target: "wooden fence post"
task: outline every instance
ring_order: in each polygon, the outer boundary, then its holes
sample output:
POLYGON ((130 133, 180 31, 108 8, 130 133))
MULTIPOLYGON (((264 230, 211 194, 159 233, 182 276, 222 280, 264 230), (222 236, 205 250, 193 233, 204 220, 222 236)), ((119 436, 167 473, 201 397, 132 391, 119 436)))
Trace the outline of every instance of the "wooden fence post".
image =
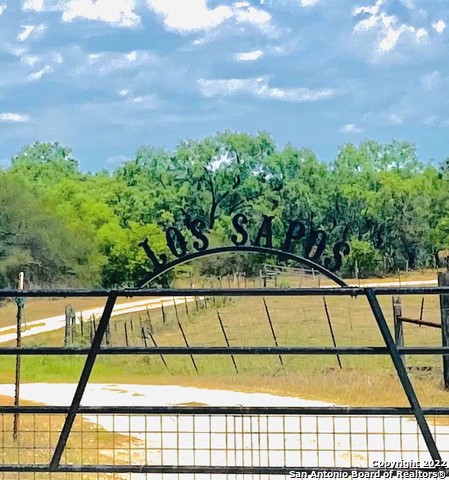
MULTIPOLYGON (((402 313, 402 309, 400 297, 393 297, 392 301, 393 305, 393 310, 394 332, 395 342, 397 347, 404 347, 404 341, 403 322, 401 321, 402 313)), ((401 354, 401 358, 405 366, 405 361, 403 356, 401 354)))
MULTIPOLYGON (((441 328, 442 334, 442 347, 449 347, 449 295, 440 295, 441 328)), ((443 374, 444 388, 449 391, 449 355, 443 355, 443 374)), ((449 273, 438 273, 438 286, 449 286, 449 273)))
POLYGON ((64 346, 73 345, 74 341, 76 324, 76 314, 71 305, 65 305, 65 327, 64 346))
POLYGON ((110 346, 111 344, 111 333, 110 324, 110 320, 109 320, 106 328, 105 335, 105 342, 107 346, 110 346))
POLYGON ((129 346, 129 342, 128 333, 127 324, 125 320, 124 324, 124 328, 125 342, 127 347, 129 346))
POLYGON ((76 312, 71 307, 71 325, 70 329, 71 335, 71 345, 72 343, 73 345, 76 334, 76 312))
POLYGON ((71 317, 70 313, 71 309, 71 305, 66 305, 65 308, 65 325, 64 342, 64 346, 66 347, 71 343, 73 343, 69 341, 74 339, 72 335, 70 335, 71 323, 71 317))

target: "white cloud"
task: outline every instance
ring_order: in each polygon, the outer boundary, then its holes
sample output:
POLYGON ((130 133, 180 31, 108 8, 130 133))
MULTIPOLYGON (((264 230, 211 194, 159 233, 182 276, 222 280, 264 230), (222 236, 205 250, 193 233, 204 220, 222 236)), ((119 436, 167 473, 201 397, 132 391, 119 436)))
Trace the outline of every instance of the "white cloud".
POLYGON ((21 55, 20 62, 25 66, 35 70, 39 67, 38 66, 46 65, 45 70, 41 73, 37 72, 33 73, 33 76, 29 79, 35 80, 40 78, 45 73, 50 73, 50 71, 53 71, 51 67, 52 65, 54 66, 63 62, 63 57, 59 52, 55 51, 50 51, 41 55, 37 55, 25 54, 21 55))
POLYGON ((23 123, 29 121, 30 117, 27 115, 15 113, 0 113, 0 122, 15 123, 23 123))
POLYGON ((16 44, 12 44, 8 42, 4 44, 5 51, 6 51, 17 57, 20 57, 28 51, 27 47, 21 46, 17 46, 16 44))
POLYGON ((340 133, 350 134, 351 133, 360 133, 364 130, 354 125, 356 124, 346 124, 340 129, 340 133))
POLYGON ((22 31, 18 34, 17 39, 22 42, 26 40, 32 36, 33 38, 37 38, 43 34, 46 30, 46 26, 43 24, 39 24, 41 25, 25 25, 22 27, 22 31))
POLYGON ((116 26, 125 27, 135 27, 140 25, 140 17, 134 13, 135 0, 69 0, 63 9, 62 19, 66 22, 71 22, 78 18, 84 18, 90 20, 102 21, 116 26))
POLYGON ((386 117, 386 122, 389 124, 394 125, 398 125, 402 124, 404 120, 403 116, 402 116, 398 114, 394 113, 389 115, 386 117))
POLYGON ((446 27, 446 23, 442 20, 437 21, 439 22, 434 22, 432 25, 432 26, 437 33, 443 33, 446 27))
POLYGON ((23 10, 25 11, 29 11, 29 10, 33 11, 42 12, 44 9, 44 1, 42 0, 26 0, 23 5, 23 10))
POLYGON ((421 82, 423 86, 425 91, 429 92, 433 90, 437 87, 441 80, 441 75, 438 71, 434 71, 431 73, 423 76, 421 82))
POLYGON ((53 72, 53 69, 48 65, 46 65, 46 66, 39 70, 29 75, 29 79, 32 80, 39 80, 45 75, 53 72))
POLYGON ((244 52, 235 54, 235 59, 239 61, 254 61, 258 59, 263 56, 263 52, 260 50, 253 50, 255 51, 244 52))
POLYGON ((207 42, 206 38, 199 38, 201 39, 197 39, 192 42, 192 45, 197 46, 203 45, 207 43, 207 42))
POLYGON ((420 28, 414 32, 416 37, 419 39, 424 37, 428 36, 428 34, 427 30, 423 28, 420 28))
POLYGON ((261 98, 277 100, 298 103, 322 100, 334 96, 337 92, 333 89, 312 89, 303 87, 287 88, 283 89, 269 86, 267 77, 258 77, 260 78, 237 79, 216 79, 210 80, 201 78, 198 82, 202 95, 206 97, 225 96, 231 96, 237 94, 245 94, 261 98))
POLYGON ((389 15, 381 10, 384 5, 384 0, 377 0, 374 5, 356 7, 353 11, 353 17, 363 16, 363 18, 357 22, 354 28, 355 33, 361 35, 372 35, 376 46, 376 52, 382 54, 390 52, 395 48, 402 37, 406 38, 410 41, 418 42, 422 41, 428 37, 428 33, 426 29, 422 27, 418 28, 411 25, 400 22, 397 16, 393 15, 389 15))
POLYGON ((23 55, 20 60, 24 65, 32 67, 33 66, 41 60, 41 57, 36 55, 23 55))
POLYGON ((134 104, 143 109, 152 109, 157 108, 160 104, 160 102, 157 96, 152 94, 148 94, 146 95, 134 97, 129 98, 129 102, 134 104))
POLYGON ((389 109, 382 111, 371 111, 363 115, 363 119, 367 124, 378 126, 378 125, 385 126, 395 126, 403 124, 405 119, 410 117, 413 113, 407 105, 402 104, 398 104, 389 109))
POLYGON ((247 2, 236 2, 230 6, 226 5, 218 6, 214 8, 209 8, 207 4, 207 0, 177 0, 147 0, 148 6, 163 19, 164 24, 167 29, 185 33, 211 29, 216 28, 224 22, 232 19, 239 23, 246 23, 258 26, 263 29, 267 28, 271 21, 271 15, 264 10, 252 6, 247 2))
POLYGON ((242 23, 249 23, 257 25, 262 26, 268 25, 271 20, 271 15, 267 12, 245 4, 235 4, 234 15, 237 22, 242 23))
POLYGON ((25 0, 22 7, 23 11, 46 12, 63 12, 68 3, 73 0, 25 0))
POLYGON ((317 5, 320 0, 301 0, 301 6, 306 7, 317 5))
POLYGON ((52 56, 53 61, 59 64, 61 64, 63 61, 63 56, 58 52, 54 52, 53 51, 52 56))
POLYGON ((189 32, 207 29, 216 27, 233 16, 232 8, 226 6, 222 6, 211 9, 207 8, 206 0, 194 0, 187 2, 184 0, 148 0, 148 4, 150 8, 163 18, 165 26, 169 29, 184 32, 189 32))
POLYGON ((159 64, 160 60, 156 54, 143 50, 135 50, 127 53, 115 52, 101 52, 88 55, 88 63, 96 68, 98 72, 103 74, 122 69, 146 66, 153 66, 159 64))
POLYGON ((383 0, 377 0, 375 4, 371 6, 366 6, 356 7, 353 11, 353 16, 359 15, 362 14, 376 15, 378 14, 380 9, 383 4, 383 0))
POLYGON ((402 34, 402 30, 400 29, 396 30, 392 28, 387 28, 384 38, 380 41, 378 46, 381 51, 383 52, 387 52, 392 50, 398 41, 401 34, 402 34))
POLYGON ((0 15, 2 15, 6 8, 6 5, 4 4, 0 4, 0 15))
POLYGON ((400 0, 401 3, 406 7, 411 10, 416 9, 416 7, 415 0, 400 0))
POLYGON ((17 36, 17 39, 20 41, 25 41, 33 31, 35 28, 35 26, 29 25, 22 27, 23 29, 21 33, 17 36))

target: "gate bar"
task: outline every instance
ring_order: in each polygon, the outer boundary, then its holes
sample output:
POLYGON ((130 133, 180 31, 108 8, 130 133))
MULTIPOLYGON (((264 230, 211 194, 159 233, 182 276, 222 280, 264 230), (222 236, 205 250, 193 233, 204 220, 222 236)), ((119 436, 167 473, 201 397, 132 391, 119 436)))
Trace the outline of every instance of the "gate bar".
MULTIPOLYGON (((334 355, 391 355, 387 347, 376 346, 356 347, 316 347, 298 346, 290 347, 256 346, 206 347, 202 346, 188 347, 168 347, 163 346, 153 347, 142 347, 133 346, 129 347, 105 347, 99 349, 98 354, 107 355, 121 354, 126 355, 238 355, 334 355)), ((86 355, 90 353, 90 348, 32 347, 20 349, 12 347, 10 348, 0 348, 0 356, 7 355, 15 355, 19 353, 24 356, 41 355, 86 355)), ((449 346, 445 347, 397 347, 398 352, 403 355, 449 355, 449 346)))
MULTIPOLYGON (((76 413, 90 415, 95 414, 108 415, 121 414, 150 415, 197 415, 201 416, 218 415, 283 415, 288 416, 292 415, 346 416, 394 416, 409 415, 414 416, 414 410, 410 407, 340 407, 336 406, 322 407, 297 406, 279 407, 268 406, 264 407, 256 406, 180 406, 176 405, 166 406, 130 406, 126 405, 118 406, 80 406, 76 413)), ((54 414, 68 414, 70 406, 51 406, 47 405, 37 406, 11 406, 0 406, 0 414, 11 414, 15 413, 43 415, 54 414)), ((426 416, 449 416, 449 407, 426 407, 421 409, 426 416)))
POLYGON ((417 325, 422 326, 426 326, 441 329, 442 325, 434 322, 424 321, 423 320, 407 318, 407 317, 398 316, 397 319, 398 320, 404 323, 416 324, 417 325))
POLYGON ((416 395, 402 359, 392 336, 376 296, 373 290, 368 288, 366 291, 366 296, 372 310, 380 331, 387 347, 390 351, 391 358, 405 393, 414 412, 415 417, 425 441, 430 454, 433 460, 441 462, 441 457, 430 429, 416 395))
MULTIPOLYGON (((366 295, 366 290, 371 290, 377 295, 449 295, 449 286, 443 287, 374 287, 370 288, 364 287, 331 287, 309 288, 257 288, 237 289, 233 288, 221 289, 206 288, 180 289, 175 290, 176 297, 215 296, 290 296, 359 296, 366 295)), ((124 289, 119 291, 100 289, 96 290, 82 289, 50 289, 28 290, 21 291, 13 289, 0 289, 0 298, 33 297, 109 297, 112 293, 118 297, 169 297, 173 299, 174 289, 124 289)))
MULTIPOLYGON (((288 475, 291 471, 311 474, 315 473, 318 478, 343 478, 340 476, 332 477, 328 474, 335 472, 339 473, 347 472, 349 476, 353 472, 367 472, 359 477, 376 477, 376 475, 368 475, 368 472, 375 474, 392 472, 391 468, 355 467, 339 467, 333 468, 317 466, 228 466, 198 465, 118 465, 110 464, 108 465, 61 465, 55 468, 51 473, 113 473, 124 474, 128 473, 143 474, 218 474, 251 475, 288 475)), ((48 472, 48 466, 44 464, 26 464, 22 465, 14 464, 0 464, 0 472, 35 473, 48 472)), ((417 475, 413 478, 429 478, 429 472, 444 472, 449 476, 449 469, 442 467, 408 467, 406 468, 395 468, 393 472, 426 472, 423 477, 417 475)), ((410 478, 411 475, 396 477, 394 478, 410 478)), ((431 478, 445 478, 438 476, 433 476, 431 478)), ((439 463, 444 465, 444 461, 439 463)))
POLYGON ((108 298, 96 332, 79 381, 66 419, 52 457, 50 464, 52 470, 58 468, 59 464, 76 416, 81 403, 82 398, 91 373, 95 363, 110 317, 116 301, 117 296, 115 292, 111 292, 108 298))

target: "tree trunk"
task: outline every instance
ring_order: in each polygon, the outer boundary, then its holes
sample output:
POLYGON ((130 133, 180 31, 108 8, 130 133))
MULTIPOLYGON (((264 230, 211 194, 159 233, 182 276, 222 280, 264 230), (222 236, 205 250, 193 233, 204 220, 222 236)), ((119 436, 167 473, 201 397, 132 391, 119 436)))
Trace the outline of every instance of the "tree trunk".
POLYGON ((433 254, 436 268, 439 268, 440 266, 440 259, 438 253, 438 251, 434 252, 433 254))
POLYGON ((218 204, 215 199, 213 199, 210 211, 209 220, 209 229, 213 229, 215 223, 217 207, 218 207, 218 204))
POLYGON ((408 251, 407 254, 408 262, 408 266, 411 270, 415 269, 416 265, 416 253, 413 251, 408 251))

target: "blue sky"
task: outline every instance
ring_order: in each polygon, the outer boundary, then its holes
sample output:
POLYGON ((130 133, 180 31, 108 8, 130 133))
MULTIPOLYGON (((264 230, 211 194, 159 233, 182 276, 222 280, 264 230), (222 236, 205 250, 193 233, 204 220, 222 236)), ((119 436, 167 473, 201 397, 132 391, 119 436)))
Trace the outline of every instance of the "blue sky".
POLYGON ((173 149, 183 138, 199 139, 226 129, 255 133, 259 130, 268 130, 280 147, 288 142, 313 149, 323 161, 332 160, 342 144, 370 138, 385 142, 393 139, 414 141, 421 159, 440 161, 449 156, 449 2, 445 0, 264 0, 233 1, 209 0, 0 0, 0 163, 5 164, 23 145, 39 141, 57 141, 72 148, 84 171, 113 168, 125 159, 132 158, 139 145, 151 145, 173 149))

